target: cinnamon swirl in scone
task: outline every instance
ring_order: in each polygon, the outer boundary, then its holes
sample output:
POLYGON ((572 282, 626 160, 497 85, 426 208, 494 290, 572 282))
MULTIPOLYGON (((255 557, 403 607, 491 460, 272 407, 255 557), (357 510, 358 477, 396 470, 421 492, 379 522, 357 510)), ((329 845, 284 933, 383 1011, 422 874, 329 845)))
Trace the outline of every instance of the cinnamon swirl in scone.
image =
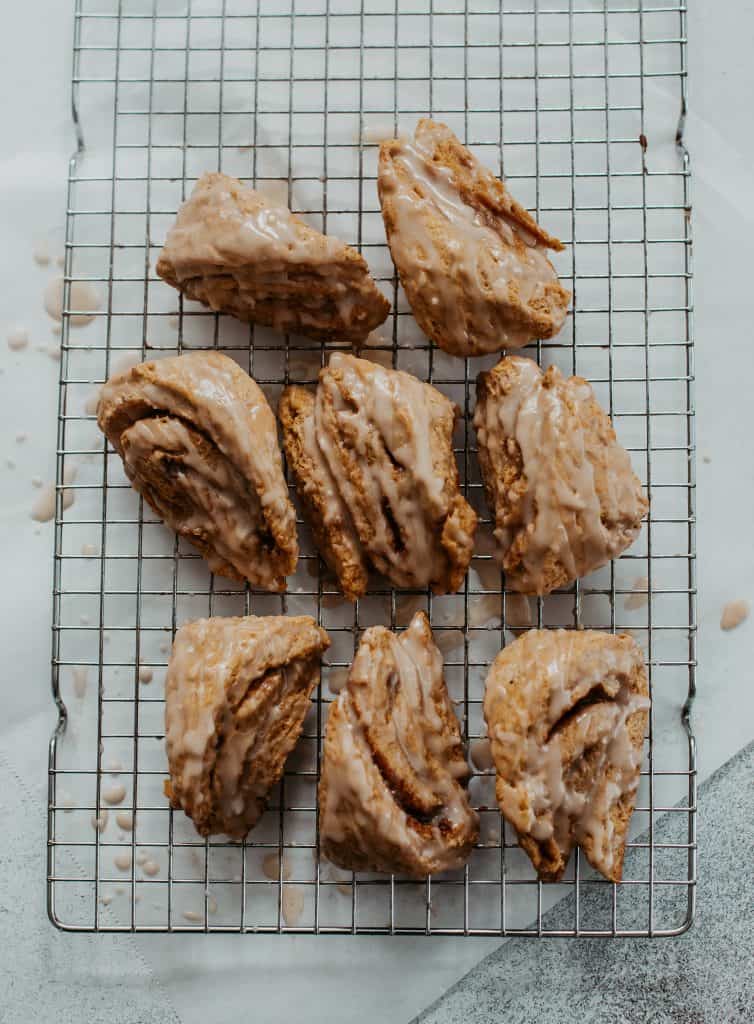
POLYGON ((399 587, 432 587, 437 594, 455 591, 460 586, 472 554, 476 515, 460 493, 452 442, 456 408, 442 393, 407 373, 338 352, 320 372, 316 395, 296 386, 285 389, 278 404, 287 459, 322 555, 336 574, 342 591, 352 600, 366 591, 370 565, 399 587))
POLYGON ((494 517, 497 554, 510 588, 526 594, 544 595, 599 568, 631 545, 638 535, 649 505, 625 449, 619 444, 610 420, 598 403, 588 382, 577 376, 565 378, 554 365, 544 373, 531 359, 515 356, 502 359, 491 371, 479 374, 474 422, 477 434, 479 458, 487 499, 494 517))
POLYGON ((190 198, 184 203, 168 235, 156 267, 157 274, 188 297, 244 321, 265 324, 284 332, 299 333, 320 341, 336 340, 359 343, 388 316, 390 305, 372 279, 363 256, 339 240, 316 231, 291 212, 233 178, 220 173, 206 173, 197 183, 190 198))
POLYGON ((344 689, 329 709, 319 793, 321 847, 324 856, 343 869, 404 874, 417 878, 464 865, 479 835, 478 816, 470 805, 465 786, 470 774, 462 744, 460 730, 444 681, 442 657, 434 642, 426 614, 419 612, 400 636, 380 626, 365 630, 344 689))
POLYGON ((542 881, 557 881, 563 876, 573 845, 580 845, 590 864, 610 881, 621 881, 627 833, 636 798, 650 699, 642 652, 630 635, 613 635, 597 631, 530 630, 507 647, 496 657, 487 676, 484 711, 496 773, 496 795, 502 814, 517 831, 520 846, 526 851, 542 881))
POLYGON ((98 424, 122 459, 129 480, 167 525, 200 549, 212 572, 274 591, 285 590, 285 576, 294 571, 298 555, 295 516, 284 477, 274 415, 258 385, 233 360, 217 352, 198 352, 143 363, 110 378, 102 388, 97 411, 98 424))
POLYGON ((545 232, 496 177, 442 124, 425 119, 419 121, 413 139, 399 138, 383 142, 379 151, 378 190, 391 254, 411 308, 422 330, 440 347, 453 355, 474 356, 522 346, 536 338, 548 338, 557 334, 564 322, 571 294, 562 287, 546 254, 548 249, 562 250, 562 243, 545 232))
POLYGON ((174 808, 184 810, 202 836, 220 833, 241 840, 255 824, 265 809, 267 793, 281 778, 287 758, 301 734, 311 694, 319 680, 321 655, 329 645, 329 637, 309 616, 237 617, 233 618, 209 618, 186 623, 176 634, 166 679, 165 730, 170 779, 165 784, 165 792, 174 808))

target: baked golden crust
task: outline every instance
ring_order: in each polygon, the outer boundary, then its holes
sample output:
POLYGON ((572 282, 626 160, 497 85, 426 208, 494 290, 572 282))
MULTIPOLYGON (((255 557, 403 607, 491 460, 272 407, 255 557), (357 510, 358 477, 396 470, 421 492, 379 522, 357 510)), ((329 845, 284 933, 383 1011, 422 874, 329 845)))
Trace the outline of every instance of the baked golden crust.
POLYGON ((181 627, 176 635, 166 678, 165 729, 170 778, 164 789, 173 807, 183 809, 203 836, 220 833, 242 840, 265 810, 267 793, 283 774, 285 762, 300 735, 313 688, 318 684, 321 653, 330 645, 328 635, 307 616, 236 617, 195 620, 181 627))
POLYGON ((317 232, 285 207, 277 206, 260 193, 221 173, 207 173, 198 181, 190 198, 181 206, 175 225, 171 228, 156 266, 157 274, 188 297, 244 321, 268 325, 285 332, 302 334, 319 341, 347 341, 357 344, 385 319, 391 307, 372 279, 364 258, 354 249, 336 239, 317 232))
POLYGON ((556 881, 563 876, 573 845, 580 845, 592 866, 610 880, 621 881, 627 832, 638 789, 644 735, 648 721, 649 689, 642 654, 632 637, 592 631, 530 630, 502 651, 491 666, 486 683, 484 712, 496 773, 496 793, 501 812, 517 831, 521 847, 527 852, 541 880, 556 881))
POLYGON ((562 249, 562 243, 542 230, 531 215, 513 199, 501 181, 482 165, 445 125, 424 118, 418 123, 413 141, 403 138, 384 141, 379 151, 378 190, 391 254, 412 311, 424 333, 449 354, 472 356, 523 346, 533 339, 554 337, 563 325, 570 299, 545 254, 547 248, 562 249))
POLYGON ((279 406, 287 458, 323 556, 337 575, 344 594, 353 599, 366 590, 368 563, 399 587, 431 587, 439 594, 459 588, 472 554, 476 515, 458 490, 458 472, 452 448, 452 434, 456 411, 452 403, 434 388, 401 371, 390 370, 358 358, 337 352, 321 371, 316 396, 308 398, 301 388, 285 389, 279 406))
POLYGON ((122 459, 132 485, 171 528, 198 547, 213 572, 270 590, 285 590, 285 576, 294 571, 298 556, 295 515, 285 482, 274 416, 260 388, 234 361, 218 352, 199 352, 142 363, 109 379, 102 388, 97 411, 98 424, 122 459))
POLYGON ((502 359, 492 370, 479 374, 474 424, 477 432, 479 461, 487 499, 494 516, 498 554, 509 588, 528 594, 545 594, 591 572, 617 556, 637 538, 648 504, 625 449, 619 443, 609 418, 595 399, 590 385, 582 377, 565 377, 552 365, 544 374, 532 360, 514 356, 502 359))
POLYGON ((316 444, 312 443, 311 433, 314 429, 315 395, 303 387, 291 386, 283 391, 278 408, 278 414, 283 430, 284 447, 287 463, 296 480, 297 490, 318 549, 326 563, 333 571, 345 596, 353 601, 366 591, 368 583, 368 564, 348 510, 337 493, 337 488, 316 444))
POLYGON ((442 660, 424 612, 416 614, 405 632, 397 636, 381 626, 369 628, 363 635, 346 686, 329 710, 319 793, 321 847, 325 857, 344 869, 398 873, 420 878, 464 865, 478 837, 479 820, 469 803, 465 787, 469 774, 459 727, 443 678, 442 660))

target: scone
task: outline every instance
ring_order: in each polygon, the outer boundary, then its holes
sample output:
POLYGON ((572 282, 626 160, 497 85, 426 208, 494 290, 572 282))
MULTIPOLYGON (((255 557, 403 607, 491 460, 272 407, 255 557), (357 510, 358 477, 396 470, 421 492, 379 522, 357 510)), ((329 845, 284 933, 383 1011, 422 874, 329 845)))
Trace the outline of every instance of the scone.
POLYGON ((476 515, 460 493, 451 439, 457 408, 436 389, 405 372, 388 369, 350 355, 335 353, 320 372, 316 396, 299 387, 286 388, 279 404, 287 460, 323 557, 336 574, 342 591, 352 600, 366 591, 370 565, 399 587, 432 587, 436 593, 453 592, 460 586, 472 554, 476 515))
POLYGON ((268 791, 280 780, 287 758, 301 734, 311 695, 319 680, 321 655, 329 645, 329 637, 309 616, 232 617, 195 620, 181 627, 176 635, 166 678, 165 731, 170 778, 164 789, 173 807, 185 811, 203 836, 221 833, 242 840, 264 812, 268 791))
POLYGON ((565 378, 554 365, 544 373, 531 359, 515 356, 502 359, 491 371, 479 374, 474 422, 477 434, 479 459, 486 494, 494 519, 498 558, 505 572, 507 586, 521 593, 543 595, 591 572, 616 557, 637 538, 648 504, 627 452, 618 441, 609 418, 597 402, 590 385, 580 377, 565 378))
POLYGON ((167 525, 200 549, 212 572, 273 591, 285 590, 285 576, 294 571, 298 556, 295 516, 284 477, 274 415, 259 387, 233 360, 217 352, 198 352, 140 364, 108 380, 102 389, 97 410, 98 425, 121 457, 129 481, 167 525))
POLYGON ((297 216, 231 177, 220 173, 207 173, 198 181, 189 199, 182 205, 155 267, 158 275, 189 298, 244 321, 268 325, 280 331, 301 334, 319 341, 360 342, 387 317, 390 306, 372 279, 363 256, 345 243, 316 231, 297 216))
POLYGON ((379 155, 378 190, 391 254, 412 311, 424 333, 445 351, 458 356, 476 356, 522 346, 536 338, 549 338, 560 332, 571 296, 562 286, 546 254, 548 249, 562 250, 562 243, 545 232, 490 171, 484 167, 445 125, 424 119, 417 124, 414 139, 400 138, 382 142, 379 155))
POLYGON ((498 654, 487 675, 484 710, 496 773, 496 796, 502 814, 517 831, 520 846, 526 851, 542 881, 558 881, 563 875, 573 846, 579 844, 591 865, 610 881, 621 881, 628 826, 635 805, 650 698, 642 653, 630 635, 613 635, 597 631, 530 630, 498 654))
POLYGON ((465 786, 470 773, 463 751, 459 726, 444 682, 442 657, 434 642, 425 613, 417 613, 403 634, 395 634, 382 627, 372 627, 364 632, 345 687, 329 709, 319 793, 321 852, 336 865, 349 870, 388 872, 422 878, 434 873, 464 866, 478 837, 479 819, 470 805, 465 786))

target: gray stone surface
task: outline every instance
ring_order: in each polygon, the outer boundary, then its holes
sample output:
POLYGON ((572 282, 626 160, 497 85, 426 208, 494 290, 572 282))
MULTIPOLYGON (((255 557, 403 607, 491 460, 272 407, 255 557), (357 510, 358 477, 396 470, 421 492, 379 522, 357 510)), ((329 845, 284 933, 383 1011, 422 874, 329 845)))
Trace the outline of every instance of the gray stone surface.
POLYGON ((0 836, 0 1024, 49 1024, 93 1024, 106 1021, 119 1024, 179 1024, 179 1020, 130 936, 101 935, 97 936, 60 933, 49 924, 45 907, 45 816, 43 807, 12 770, 0 750, 0 836))
MULTIPOLYGON (((649 939, 509 939, 415 1020, 419 1024, 553 1024, 610 1022, 614 1024, 716 1024, 754 1021, 754 935, 752 929, 752 842, 754 838, 754 743, 722 767, 701 787, 699 795, 699 880, 696 924, 681 937, 649 939)), ((573 907, 568 898, 553 909, 551 921, 572 919, 573 907)), ((671 815, 659 822, 659 839, 672 828, 671 815)), ((659 911, 668 911, 661 902, 669 897, 657 894, 659 911)))

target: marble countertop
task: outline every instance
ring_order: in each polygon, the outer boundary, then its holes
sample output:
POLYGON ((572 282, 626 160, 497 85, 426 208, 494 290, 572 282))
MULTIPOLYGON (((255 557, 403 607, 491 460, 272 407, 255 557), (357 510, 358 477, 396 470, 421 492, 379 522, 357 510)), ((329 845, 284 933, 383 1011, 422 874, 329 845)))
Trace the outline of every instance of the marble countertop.
POLYGON ((31 522, 32 478, 53 479, 58 366, 35 346, 50 343, 50 326, 40 303, 46 277, 29 257, 34 239, 62 232, 68 155, 74 142, 69 112, 71 3, 44 0, 16 7, 5 29, 5 60, 0 68, 5 146, 0 161, 0 203, 4 228, 0 322, 3 338, 18 324, 30 329, 33 345, 26 353, 0 349, 2 532, 3 720, 0 730, 0 807, 7 837, 0 847, 0 1022, 26 1024, 31 1004, 38 1021, 162 1021, 231 1023, 245 1011, 261 1022, 277 1020, 294 1005, 307 1006, 306 1021, 406 1021, 415 1018, 433 1022, 507 1020, 743 1021, 753 993, 742 965, 752 960, 752 934, 741 907, 741 870, 752 844, 750 790, 742 782, 751 777, 754 697, 750 664, 752 619, 730 634, 719 631, 720 609, 733 598, 754 596, 754 550, 749 539, 754 477, 747 451, 749 393, 754 367, 749 297, 754 240, 751 186, 754 139, 738 125, 747 124, 754 77, 751 55, 754 11, 734 5, 696 5, 689 15, 690 111, 687 134, 694 167, 697 413, 698 463, 699 694, 693 714, 703 786, 701 795, 699 917, 694 930, 682 939, 634 942, 365 939, 71 936, 55 932, 46 921, 43 886, 46 783, 46 744, 54 719, 48 685, 52 528, 31 522))

